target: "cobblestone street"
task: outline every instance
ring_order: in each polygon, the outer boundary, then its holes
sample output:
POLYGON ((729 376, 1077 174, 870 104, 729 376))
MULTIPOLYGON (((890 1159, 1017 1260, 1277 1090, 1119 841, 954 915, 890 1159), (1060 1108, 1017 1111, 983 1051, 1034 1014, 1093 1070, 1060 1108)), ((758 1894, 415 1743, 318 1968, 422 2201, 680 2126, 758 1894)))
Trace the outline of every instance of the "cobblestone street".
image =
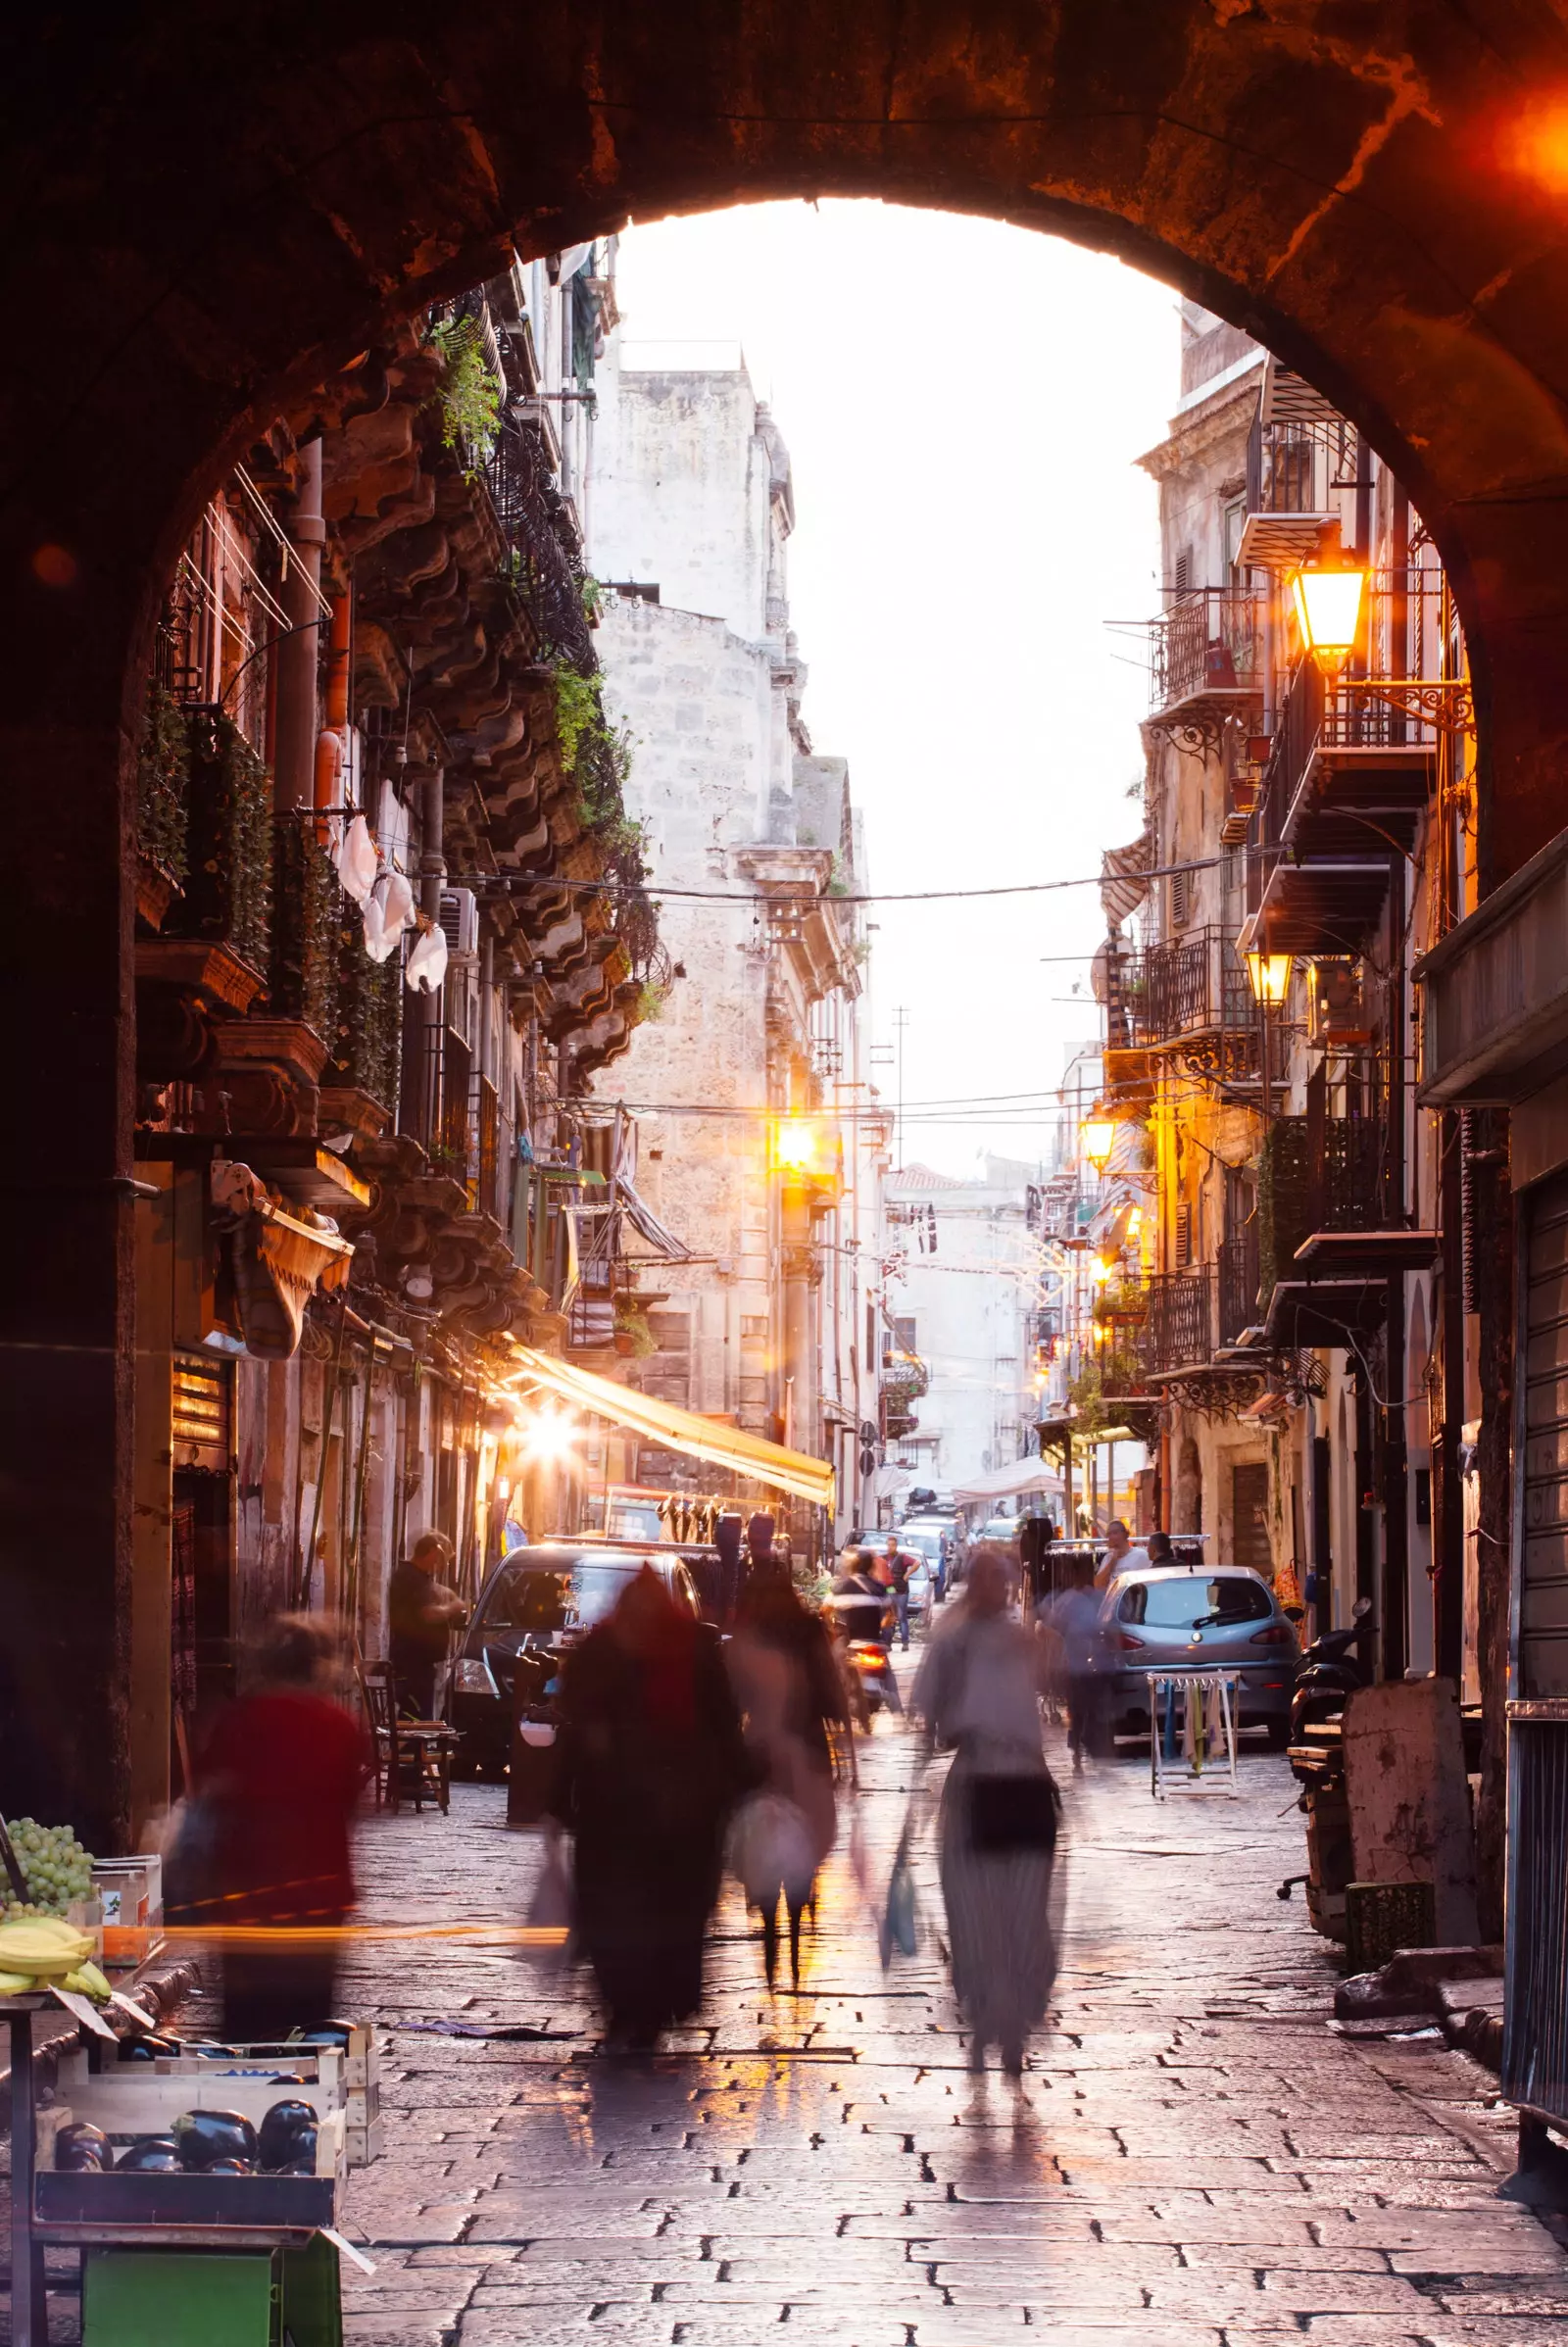
MULTIPOLYGON (((999 2078, 980 2112, 969 2109, 961 2037, 946 1983, 929 1834, 922 1852, 922 1941, 916 1960, 881 1973, 871 1922, 842 1850, 829 1871, 802 1993, 768 1999, 740 1899, 727 1892, 710 1956, 709 2023, 653 2062, 600 2056, 581 1980, 542 1977, 501 1946, 358 1951, 343 2001, 385 2029, 386 2154, 350 2191, 348 2228, 376 2261, 371 2279, 345 2271, 351 2335, 396 2347, 613 2340, 737 2347, 787 2322, 791 2338, 864 2347, 979 2347, 1028 2325, 1106 2347, 1237 2347, 1304 2337, 1325 2347, 1545 2347, 1568 2313, 1568 2261, 1544 2225, 1503 2188, 1512 2170, 1512 2115, 1494 2105, 1490 2078, 1435 2035, 1352 2043, 1327 2029, 1334 1974, 1299 1906, 1274 1897, 1302 1847, 1283 1760, 1247 1755, 1239 1801, 1215 1789, 1155 1805, 1135 1760, 1100 1764, 1069 1792, 1072 1874, 1058 2026, 1034 2050, 1031 2114, 1020 2127, 999 2078), (540 2026, 545 2039, 459 2040, 414 2031, 411 2023, 442 2019, 540 2026)), ((375 1821, 364 1836, 366 1917, 514 1919, 525 1911, 539 1837, 507 1833, 499 1789, 464 1786, 450 1816, 375 1821)), ((862 1831, 881 1881, 903 1819, 912 1749, 885 1719, 866 1753, 862 1831)))

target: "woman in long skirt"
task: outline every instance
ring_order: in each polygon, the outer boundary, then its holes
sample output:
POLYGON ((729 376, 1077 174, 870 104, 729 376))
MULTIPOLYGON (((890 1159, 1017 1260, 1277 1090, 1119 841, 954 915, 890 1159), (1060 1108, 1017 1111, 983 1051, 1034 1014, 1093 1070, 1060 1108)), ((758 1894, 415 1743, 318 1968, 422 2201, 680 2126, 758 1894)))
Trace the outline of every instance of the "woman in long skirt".
POLYGON ((1046 2016, 1057 1965, 1057 1795, 1044 1755, 1039 1701, 1047 1677, 1043 1644, 1009 1612, 1009 1575, 1002 1557, 981 1553, 972 1563, 962 1605, 934 1636, 917 1679, 911 1702, 935 1746, 956 1751, 942 1798, 940 1867, 956 1993, 969 2029, 968 2066, 978 2083, 990 2049, 998 2049, 1004 2074, 1020 2097, 1027 2040, 1046 2016))

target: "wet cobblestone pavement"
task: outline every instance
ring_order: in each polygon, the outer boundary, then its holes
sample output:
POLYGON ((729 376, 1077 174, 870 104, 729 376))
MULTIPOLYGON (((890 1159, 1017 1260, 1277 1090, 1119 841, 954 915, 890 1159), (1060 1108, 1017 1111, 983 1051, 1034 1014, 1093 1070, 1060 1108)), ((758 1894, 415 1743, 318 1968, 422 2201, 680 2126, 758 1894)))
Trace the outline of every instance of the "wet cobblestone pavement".
MULTIPOLYGON (((845 2347, 983 2347, 1032 2327, 1098 2347, 1255 2347, 1304 2338, 1323 2347, 1556 2347, 1568 2310, 1568 2257, 1528 2208, 1507 2196, 1514 2126, 1486 2074, 1435 2037, 1354 2044, 1327 2029, 1334 1974, 1299 1906, 1274 1896, 1302 1850, 1284 1761, 1247 1755, 1239 1800, 1214 1789, 1154 1804, 1136 1761, 1102 1763, 1069 1791, 1071 1879, 1058 2025, 1036 2044, 1024 2125, 998 2078, 974 2111, 941 1955, 932 1849, 922 1851, 922 1947, 884 1977, 866 1909, 842 1852, 829 1870, 801 1995, 768 1996, 739 1895, 727 1894, 711 1952, 710 2020, 652 2062, 601 2055, 581 1980, 542 1978, 505 1949, 357 1954, 344 2002, 385 2029, 386 2155, 348 2193, 348 2228, 377 2262, 375 2276, 347 2279, 350 2335, 389 2347, 556 2347, 594 2340, 732 2347, 774 2334, 845 2347), (538 2043, 458 2041, 411 2032, 406 2024, 439 2017, 531 2023, 579 2035, 538 2043)), ((376 1821, 365 1849, 366 1913, 387 1919, 448 1912, 508 1921, 524 1912, 538 1836, 506 1833, 499 1790, 462 1787, 451 1817, 376 1821)), ((884 1880, 911 1779, 912 1747, 883 1720, 864 1756, 863 1835, 884 1880)))
MULTIPOLYGON (((923 1926, 918 1956, 882 1975, 871 1920, 842 1849, 829 1868, 800 1995, 763 1993, 759 1947, 737 1893, 727 1891, 710 1953, 709 2021, 649 2061, 601 2054, 583 1977, 542 1975, 509 1946, 360 1943, 347 1966, 342 2003, 381 2029, 386 2152, 350 2181, 345 2227, 376 2263, 373 2277, 344 2268, 347 2335, 365 2347, 738 2347, 778 2334, 802 2347, 987 2347, 1032 2328, 1095 2347, 1559 2347, 1568 2311, 1568 2256, 1511 2187, 1513 2122, 1486 2074, 1434 2036, 1352 2042, 1327 2029, 1335 1973, 1298 1904, 1274 1895, 1302 1858, 1286 1764, 1259 1752, 1243 1758, 1240 1799, 1213 1788, 1155 1804, 1135 1759, 1100 1763, 1067 1790, 1071 1877, 1056 2026, 1035 2045, 1023 2125, 999 2078, 972 2110, 961 2036, 945 1977, 930 1834, 918 1851, 923 1926), (530 2042, 441 2038, 408 2025, 441 2019, 533 2025, 562 2034, 530 2042)), ((451 1813, 369 1820, 361 1852, 365 1920, 520 1920, 539 1859, 539 1835, 507 1832, 501 1789, 464 1785, 451 1813)), ((914 1750, 885 1719, 862 1753, 861 1827, 876 1880, 884 1881, 906 1809, 914 1750)), ((74 2299, 52 2306, 52 2336, 75 2337, 74 2299)))

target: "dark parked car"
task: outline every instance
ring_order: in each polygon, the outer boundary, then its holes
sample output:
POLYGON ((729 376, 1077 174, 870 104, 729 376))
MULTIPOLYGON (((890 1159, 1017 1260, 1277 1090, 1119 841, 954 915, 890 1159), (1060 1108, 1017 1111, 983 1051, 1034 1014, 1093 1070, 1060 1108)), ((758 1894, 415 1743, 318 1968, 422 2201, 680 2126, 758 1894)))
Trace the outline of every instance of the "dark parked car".
POLYGON ((1145 1673, 1159 1669, 1238 1668, 1241 1674, 1239 1725, 1265 1727, 1271 1746, 1283 1748, 1288 1740, 1291 1698, 1299 1650, 1297 1636, 1268 1584, 1246 1567, 1145 1567, 1115 1581, 1107 1591, 1100 1620, 1110 1725, 1125 1732, 1148 1731, 1149 1691, 1145 1673))
POLYGON ((611 1611, 638 1570, 647 1562, 662 1577, 675 1600, 700 1620, 704 1613, 688 1560, 676 1550, 648 1544, 611 1544, 565 1540, 516 1550, 492 1570, 476 1603, 453 1668, 449 1716, 462 1737, 461 1764, 478 1773, 499 1777, 509 1760, 517 1676, 524 1675, 520 1693, 524 1741, 543 1752, 554 1742, 554 1707, 560 1662, 572 1644, 611 1611))

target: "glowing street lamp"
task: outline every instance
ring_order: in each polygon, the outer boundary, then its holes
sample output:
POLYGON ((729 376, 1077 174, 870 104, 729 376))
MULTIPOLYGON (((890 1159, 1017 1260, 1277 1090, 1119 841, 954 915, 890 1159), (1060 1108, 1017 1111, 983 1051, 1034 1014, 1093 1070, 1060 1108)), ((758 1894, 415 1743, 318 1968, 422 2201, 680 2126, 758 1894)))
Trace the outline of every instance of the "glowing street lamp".
POLYGON ((535 1465, 560 1464, 570 1456, 579 1432, 577 1425, 564 1412, 541 1408, 530 1417, 518 1419, 517 1428, 519 1444, 523 1457, 535 1465))
POLYGON ((1333 678, 1342 672, 1354 650, 1359 633, 1367 580, 1366 569, 1345 564, 1331 566, 1309 564, 1295 573, 1292 586, 1302 643, 1323 675, 1333 678))
POLYGON ((1294 958, 1290 953, 1272 953, 1260 947, 1254 947, 1247 952, 1244 957, 1254 1000, 1265 1008, 1278 1008, 1284 1002, 1289 990, 1294 958))
POLYGON ((1115 1120, 1103 1114, 1095 1114, 1085 1120, 1080 1128, 1080 1139, 1083 1154, 1098 1174, 1103 1175, 1114 1146, 1116 1127, 1115 1120))
POLYGON ((818 1125, 810 1119, 802 1117, 784 1117, 776 1122, 773 1132, 773 1161, 776 1168, 788 1173, 810 1174, 825 1171, 823 1135, 818 1125))

